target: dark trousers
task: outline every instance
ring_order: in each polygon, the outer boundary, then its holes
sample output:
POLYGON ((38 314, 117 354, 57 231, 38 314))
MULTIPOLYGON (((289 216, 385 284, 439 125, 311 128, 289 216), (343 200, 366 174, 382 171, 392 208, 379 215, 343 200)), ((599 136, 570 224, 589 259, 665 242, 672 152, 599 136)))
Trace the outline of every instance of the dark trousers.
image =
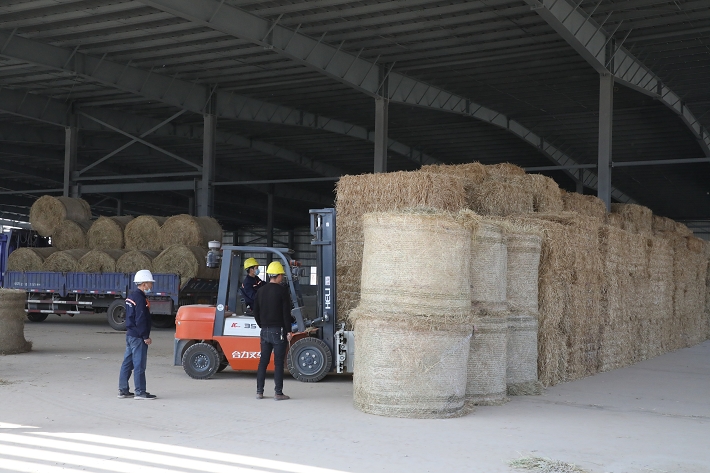
POLYGON ((263 393, 265 384, 266 370, 273 350, 274 358, 274 372, 275 394, 282 394, 283 387, 284 367, 284 362, 287 345, 286 335, 282 335, 282 328, 270 327, 263 327, 261 331, 260 339, 261 343, 261 352, 257 375, 257 393, 263 393))

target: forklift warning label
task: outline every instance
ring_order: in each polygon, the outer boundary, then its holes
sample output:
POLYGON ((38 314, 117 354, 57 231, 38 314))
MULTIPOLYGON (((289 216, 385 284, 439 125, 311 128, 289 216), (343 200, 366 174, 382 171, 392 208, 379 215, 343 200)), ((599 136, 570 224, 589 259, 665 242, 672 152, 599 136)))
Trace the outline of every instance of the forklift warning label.
POLYGON ((225 317, 224 334, 226 336, 235 336, 258 337, 260 336, 260 330, 253 317, 240 316, 240 317, 225 317))

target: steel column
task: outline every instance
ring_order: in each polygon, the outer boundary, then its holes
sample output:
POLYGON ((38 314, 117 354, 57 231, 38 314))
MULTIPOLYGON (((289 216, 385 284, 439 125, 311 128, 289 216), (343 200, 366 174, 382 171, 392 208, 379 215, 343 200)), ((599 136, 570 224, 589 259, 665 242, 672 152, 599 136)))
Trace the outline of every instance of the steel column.
MULTIPOLYGON (((273 235, 274 229, 274 195, 275 187, 272 183, 269 186, 269 192, 267 195, 267 214, 266 237, 266 247, 273 247, 274 241, 273 235)), ((267 264, 271 263, 272 259, 272 255, 270 252, 267 256, 267 264)))
POLYGON ((214 172, 216 152, 216 115, 214 115, 214 101, 210 99, 209 106, 209 110, 205 113, 204 118, 203 151, 202 177, 197 196, 197 216, 211 216, 213 211, 213 200, 214 196, 212 184, 214 180, 214 172))
POLYGON ((375 133, 374 156, 374 173, 387 173, 387 153, 388 149, 387 145, 388 139, 388 99, 381 97, 375 98, 375 133))
POLYGON ((575 192, 579 194, 583 194, 584 193, 583 188, 584 190, 584 182, 583 171, 580 169, 577 173, 576 188, 575 192))
POLYGON ((73 186, 72 176, 77 166, 77 155, 78 129, 76 125, 76 117, 72 115, 69 126, 65 127, 64 162, 63 196, 67 197, 71 196, 76 198, 76 193, 72 186, 73 186))
POLYGON ((612 75, 608 73, 602 73, 600 77, 599 112, 598 162, 597 169, 598 180, 597 193, 598 197, 604 202, 609 212, 611 205, 611 178, 612 144, 613 106, 613 99, 614 79, 612 75))

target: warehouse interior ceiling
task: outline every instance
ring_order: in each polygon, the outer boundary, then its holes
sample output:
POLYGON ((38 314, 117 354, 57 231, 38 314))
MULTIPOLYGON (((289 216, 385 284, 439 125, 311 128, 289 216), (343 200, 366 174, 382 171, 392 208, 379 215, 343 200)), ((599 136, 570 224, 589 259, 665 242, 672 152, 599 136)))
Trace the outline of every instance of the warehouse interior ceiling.
POLYGON ((587 165, 597 164, 601 73, 614 76, 611 186, 614 200, 648 205, 656 214, 686 221, 710 221, 710 134, 710 9, 706 0, 358 0, 0 0, 0 219, 25 219, 35 198, 43 193, 61 195, 65 188, 66 142, 75 129, 76 163, 70 174, 71 188, 92 204, 94 212, 169 215, 191 211, 205 174, 206 115, 216 119, 213 214, 229 230, 245 225, 265 225, 270 200, 274 224, 284 229, 308 224, 308 209, 332 206, 337 176, 374 172, 377 103, 387 102, 387 171, 413 170, 430 163, 510 162, 529 169, 567 166, 541 171, 572 192, 581 179, 585 193, 596 194, 597 170, 587 165))

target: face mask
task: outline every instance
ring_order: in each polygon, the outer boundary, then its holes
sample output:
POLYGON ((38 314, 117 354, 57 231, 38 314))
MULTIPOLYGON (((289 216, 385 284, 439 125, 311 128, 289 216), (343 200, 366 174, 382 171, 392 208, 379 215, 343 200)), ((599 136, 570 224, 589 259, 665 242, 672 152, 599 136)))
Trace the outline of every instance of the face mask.
POLYGON ((255 274, 257 277, 260 273, 260 269, 258 268, 256 268, 254 274, 255 272, 255 274))
POLYGON ((152 291, 152 289, 148 288, 144 290, 144 292, 146 295, 151 293, 152 291))

